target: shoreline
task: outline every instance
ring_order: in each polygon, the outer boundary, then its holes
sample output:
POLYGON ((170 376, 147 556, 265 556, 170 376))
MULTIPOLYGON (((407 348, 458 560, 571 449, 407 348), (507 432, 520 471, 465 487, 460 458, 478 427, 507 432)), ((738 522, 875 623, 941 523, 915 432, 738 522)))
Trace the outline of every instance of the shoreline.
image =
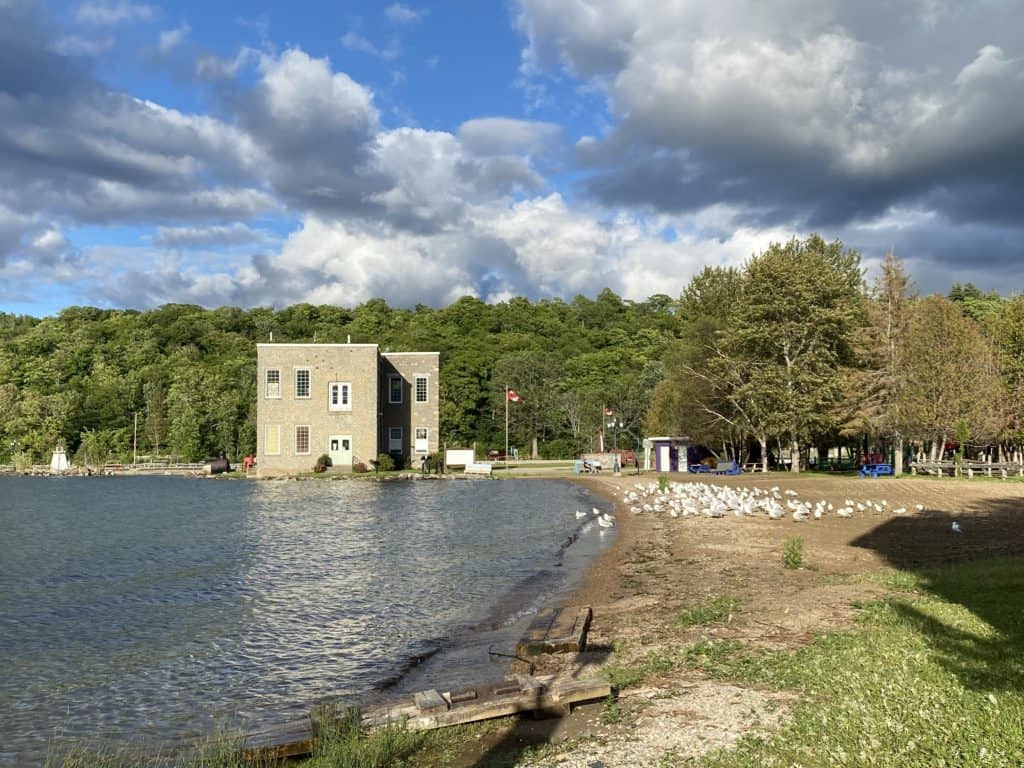
POLYGON ((539 768, 584 768, 596 763, 611 768, 640 765, 685 764, 715 750, 734 750, 746 735, 768 739, 788 727, 801 699, 793 691, 749 683, 703 668, 711 649, 771 659, 812 647, 821 636, 858 631, 859 606, 892 596, 889 575, 966 560, 1024 552, 1024 531, 1018 531, 1017 516, 1024 507, 1024 489, 1018 484, 979 483, 950 479, 928 483, 916 478, 878 480, 778 473, 708 478, 672 473, 672 482, 698 482, 735 487, 778 486, 811 500, 823 498, 839 506, 845 498, 887 498, 891 511, 903 506, 910 512, 858 513, 850 520, 834 516, 803 523, 759 517, 672 517, 666 514, 630 512, 616 490, 658 481, 656 473, 640 476, 572 478, 615 504, 618 532, 615 542, 591 562, 580 585, 563 604, 591 605, 594 615, 585 653, 544 658, 538 673, 558 672, 575 676, 607 675, 617 690, 617 697, 601 704, 587 704, 554 723, 507 722, 481 745, 466 741, 454 768, 474 768, 500 756, 503 765, 539 768), (806 542, 803 564, 795 569, 784 567, 785 544, 795 536, 806 542), (960 519, 971 538, 950 534, 950 519, 960 519), (701 612, 723 603, 728 608, 719 615, 701 616, 701 612), (922 502, 925 512, 913 511, 922 502))

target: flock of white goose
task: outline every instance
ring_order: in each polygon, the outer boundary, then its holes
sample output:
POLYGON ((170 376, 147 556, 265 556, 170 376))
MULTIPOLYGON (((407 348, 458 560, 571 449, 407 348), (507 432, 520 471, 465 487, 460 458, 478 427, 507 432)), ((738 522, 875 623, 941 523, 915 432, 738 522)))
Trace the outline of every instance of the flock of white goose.
MULTIPOLYGON (((632 488, 620 489, 623 501, 634 514, 644 513, 667 514, 673 517, 701 516, 719 518, 732 514, 738 517, 766 514, 770 519, 777 520, 790 516, 797 522, 805 522, 831 515, 849 519, 858 513, 903 515, 908 511, 906 507, 892 508, 886 500, 862 500, 846 499, 844 505, 837 507, 824 499, 813 502, 799 499, 797 490, 782 490, 777 486, 766 489, 722 486, 699 482, 682 483, 671 482, 663 487, 656 483, 636 483, 632 488)), ((614 524, 614 517, 601 514, 596 508, 593 513, 604 528, 614 524)), ((925 509, 922 503, 914 507, 919 513, 925 509)), ((577 512, 577 517, 586 517, 586 513, 577 512)))

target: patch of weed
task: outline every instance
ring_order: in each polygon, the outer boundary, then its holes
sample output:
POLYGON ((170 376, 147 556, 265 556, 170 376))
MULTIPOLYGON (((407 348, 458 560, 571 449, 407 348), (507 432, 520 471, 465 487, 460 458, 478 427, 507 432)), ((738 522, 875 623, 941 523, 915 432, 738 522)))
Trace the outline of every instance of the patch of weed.
POLYGON ((686 627, 716 624, 729 622, 738 604, 737 599, 729 595, 723 595, 700 603, 681 612, 675 620, 674 624, 679 627, 686 627))
POLYGON ((802 567, 804 563, 804 542, 802 538, 798 537, 788 538, 784 544, 782 558, 784 567, 788 569, 798 569, 802 567))
POLYGON ((602 707, 601 718, 602 723, 608 725, 615 724, 621 721, 622 715, 621 709, 617 701, 614 696, 610 694, 606 699, 602 707))

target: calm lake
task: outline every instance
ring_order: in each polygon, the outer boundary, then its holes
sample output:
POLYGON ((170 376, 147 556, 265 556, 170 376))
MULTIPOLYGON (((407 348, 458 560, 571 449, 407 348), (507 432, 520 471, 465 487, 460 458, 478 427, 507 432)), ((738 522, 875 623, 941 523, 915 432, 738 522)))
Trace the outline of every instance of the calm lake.
POLYGON ((372 696, 500 676, 508 660, 487 651, 509 653, 531 615, 574 584, 586 563, 611 537, 573 511, 607 506, 578 486, 558 481, 277 482, 203 481, 172 477, 51 479, 6 477, 0 485, 0 765, 39 765, 51 744, 85 736, 122 741, 180 742, 220 727, 292 718, 325 698, 372 696))

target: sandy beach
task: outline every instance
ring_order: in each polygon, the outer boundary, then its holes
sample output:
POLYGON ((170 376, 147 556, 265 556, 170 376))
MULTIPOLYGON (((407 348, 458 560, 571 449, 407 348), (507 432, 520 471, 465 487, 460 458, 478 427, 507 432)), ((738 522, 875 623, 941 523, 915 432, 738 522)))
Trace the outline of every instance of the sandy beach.
MULTIPOLYGON (((592 563, 580 587, 565 603, 592 606, 594 613, 587 652, 571 656, 540 657, 536 672, 591 676, 610 663, 621 668, 658 653, 659 649, 702 640, 730 640, 765 648, 798 648, 824 633, 853 626, 856 602, 879 596, 883 589, 871 575, 890 569, 910 569, 981 557, 1024 554, 1024 530, 1009 519, 1024 510, 1024 483, 921 478, 873 480, 816 475, 750 474, 732 478, 699 478, 705 482, 796 491, 801 499, 842 504, 846 498, 886 500, 886 511, 857 513, 850 519, 829 516, 803 523, 759 517, 675 517, 654 513, 631 513, 621 500, 623 492, 638 483, 657 483, 655 475, 583 478, 577 481, 615 502, 618 519, 615 542, 592 563), (726 596, 733 606, 724 622, 683 627, 677 619, 686 609, 726 596), (797 536, 805 541, 804 567, 790 571, 781 565, 784 541, 797 536), (962 536, 950 530, 953 519, 963 528, 962 536)), ((648 674, 641 683, 623 689, 611 713, 607 703, 585 705, 563 720, 512 720, 503 722, 452 765, 462 768, 492 764, 578 768, 658 765, 663 758, 683 760, 735 742, 743 734, 772 731, 788 714, 791 696, 712 680, 696 669, 648 674)), ((672 480, 695 482, 693 475, 675 475, 672 480)))

